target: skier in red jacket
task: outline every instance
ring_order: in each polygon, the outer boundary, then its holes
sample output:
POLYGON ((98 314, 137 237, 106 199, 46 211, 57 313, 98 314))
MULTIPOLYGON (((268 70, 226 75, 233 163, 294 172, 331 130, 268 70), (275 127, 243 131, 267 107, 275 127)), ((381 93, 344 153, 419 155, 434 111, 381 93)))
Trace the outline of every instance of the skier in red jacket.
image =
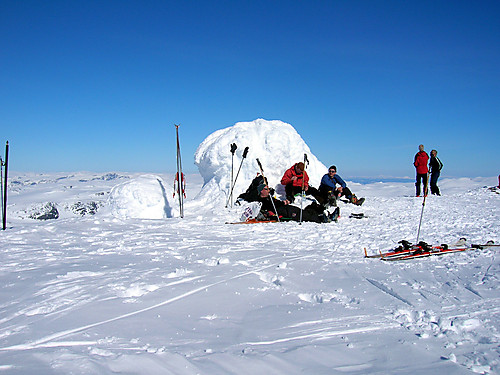
POLYGON ((285 172, 281 180, 281 184, 285 186, 286 197, 288 201, 293 202, 294 200, 294 195, 302 192, 303 188, 306 195, 311 195, 321 204, 323 204, 325 200, 324 199, 316 188, 309 186, 309 178, 305 169, 303 161, 295 164, 285 172))
POLYGON ((427 195, 427 190, 428 168, 427 163, 428 165, 429 156, 424 150, 424 145, 420 144, 419 147, 419 152, 415 156, 414 161, 414 165, 416 169, 416 184, 415 182, 416 190, 416 196, 419 197, 421 193, 420 183, 423 183, 424 189, 424 195, 427 195))

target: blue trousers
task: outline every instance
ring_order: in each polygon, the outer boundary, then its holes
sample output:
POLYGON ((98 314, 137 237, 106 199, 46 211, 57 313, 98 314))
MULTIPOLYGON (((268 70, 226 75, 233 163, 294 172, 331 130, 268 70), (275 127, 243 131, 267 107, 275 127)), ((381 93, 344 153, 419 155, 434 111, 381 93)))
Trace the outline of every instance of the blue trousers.
POLYGON ((440 171, 436 171, 438 172, 432 172, 430 178, 430 186, 431 194, 433 194, 440 195, 440 191, 438 186, 437 185, 438 178, 440 177, 440 171))

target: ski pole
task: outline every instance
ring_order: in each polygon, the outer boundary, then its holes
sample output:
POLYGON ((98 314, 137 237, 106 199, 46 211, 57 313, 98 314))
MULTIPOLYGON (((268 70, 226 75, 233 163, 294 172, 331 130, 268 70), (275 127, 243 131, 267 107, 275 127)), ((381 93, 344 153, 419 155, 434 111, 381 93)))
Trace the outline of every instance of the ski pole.
POLYGON ((4 164, 5 168, 4 184, 3 195, 3 230, 7 229, 6 228, 7 208, 7 189, 8 169, 9 145, 9 142, 7 141, 6 143, 5 160, 4 164))
POLYGON ((3 221, 4 214, 3 195, 3 187, 4 189, 3 182, 3 161, 1 155, 0 157, 0 198, 1 205, 0 203, 1 209, 1 213, 2 223, 3 221))
MULTIPOLYGON (((270 190, 269 187, 266 177, 264 175, 263 168, 258 158, 256 160, 258 164, 265 184, 268 189, 270 190)), ((275 204, 271 195, 269 195, 269 197, 273 206, 275 213, 276 213, 277 221, 280 222, 279 215, 276 208, 275 204)))
MULTIPOLYGON (((231 188, 229 198, 230 196, 231 202, 231 208, 233 205, 233 198, 232 191, 234 183, 233 176, 233 175, 234 155, 237 148, 237 145, 234 143, 230 145, 230 151, 232 155, 231 160, 231 185, 230 183, 231 188)), ((226 204, 226 209, 227 207, 227 202, 226 204)))
POLYGON ((226 209, 228 206, 229 200, 231 199, 233 191, 234 188, 238 177, 244 160, 247 156, 249 148, 250 147, 245 147, 245 148, 242 155, 242 159, 234 181, 233 185, 231 189, 230 194, 226 203, 226 209))
POLYGON ((429 173, 427 173, 427 177, 426 182, 424 188, 424 198, 423 200, 421 213, 419 225, 417 235, 416 243, 418 243, 420 232, 423 215, 425 204, 426 199, 427 195, 427 189, 429 177, 429 173))
POLYGON ((304 154, 304 169, 302 172, 302 179, 301 202, 300 213, 299 226, 302 222, 303 212, 303 202, 305 194, 304 187, 305 189, 305 171, 306 167, 309 162, 307 156, 307 154, 304 154))
MULTIPOLYGON (((180 124, 176 126, 174 123, 174 125, 176 129, 177 147, 177 181, 179 200, 179 206, 180 216, 182 219, 184 215, 183 208, 183 197, 184 191, 181 189, 183 189, 182 184, 183 175, 182 170, 181 155, 180 151, 179 132, 179 128, 180 124)), ((175 195, 175 190, 174 193, 175 195)))

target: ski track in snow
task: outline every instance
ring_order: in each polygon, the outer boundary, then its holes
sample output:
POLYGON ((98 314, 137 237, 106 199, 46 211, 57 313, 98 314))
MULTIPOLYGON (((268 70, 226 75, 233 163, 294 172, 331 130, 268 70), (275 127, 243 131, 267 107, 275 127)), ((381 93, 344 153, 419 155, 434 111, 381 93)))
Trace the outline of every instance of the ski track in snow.
MULTIPOLYGON (((498 249, 488 249, 406 262, 386 262, 362 257, 365 246, 370 253, 393 247, 401 239, 413 240, 423 201, 411 197, 412 184, 352 185, 357 194, 368 198, 362 208, 342 203, 340 222, 331 224, 291 223, 232 226, 222 224, 237 219, 241 208, 223 210, 218 217, 209 211, 190 212, 188 200, 185 219, 173 218, 164 220, 118 219, 104 215, 73 217, 66 215, 55 221, 39 222, 15 216, 23 212, 22 192, 36 187, 25 182, 10 201, 14 212, 10 228, 2 234, 0 272, 0 373, 138 373, 209 374, 271 373, 276 374, 315 373, 471 373, 499 374, 500 310, 498 249), (367 219, 348 219, 349 212, 365 212, 367 219)), ((479 188, 465 189, 440 197, 428 197, 421 237, 430 243, 452 243, 462 236, 475 243, 491 239, 500 244, 500 206, 497 196, 479 188)), ((114 183, 98 180, 100 184, 90 191, 110 190, 114 183)), ((66 180, 42 183, 50 189, 66 180)))

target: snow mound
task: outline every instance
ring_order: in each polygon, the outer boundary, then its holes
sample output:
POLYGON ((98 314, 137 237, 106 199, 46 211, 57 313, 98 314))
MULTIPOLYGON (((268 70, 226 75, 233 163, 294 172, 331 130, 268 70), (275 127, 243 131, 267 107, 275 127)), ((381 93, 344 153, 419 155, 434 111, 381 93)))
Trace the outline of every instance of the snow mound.
POLYGON ((140 219, 162 219, 172 217, 171 209, 167 197, 163 181, 160 177, 153 175, 143 175, 120 184, 113 187, 108 198, 108 205, 113 216, 125 219, 133 218, 140 219))
POLYGON ((226 201, 230 191, 231 183, 231 167, 232 163, 231 144, 235 142, 238 147, 234 156, 234 176, 235 178, 241 163, 241 169, 233 191, 234 198, 245 191, 251 181, 260 170, 256 159, 258 158, 262 164, 264 172, 270 186, 276 188, 279 193, 284 189, 279 189, 280 181, 285 171, 294 164, 303 160, 306 153, 310 163, 307 168, 311 186, 318 187, 321 178, 326 172, 326 167, 312 154, 310 149, 294 128, 289 124, 278 120, 272 121, 258 119, 251 122, 240 122, 230 127, 216 131, 207 137, 200 145, 195 154, 195 162, 204 180, 204 187, 196 198, 204 201, 208 204, 218 205, 226 201), (242 157, 245 147, 249 147, 247 158, 242 161, 242 157))

